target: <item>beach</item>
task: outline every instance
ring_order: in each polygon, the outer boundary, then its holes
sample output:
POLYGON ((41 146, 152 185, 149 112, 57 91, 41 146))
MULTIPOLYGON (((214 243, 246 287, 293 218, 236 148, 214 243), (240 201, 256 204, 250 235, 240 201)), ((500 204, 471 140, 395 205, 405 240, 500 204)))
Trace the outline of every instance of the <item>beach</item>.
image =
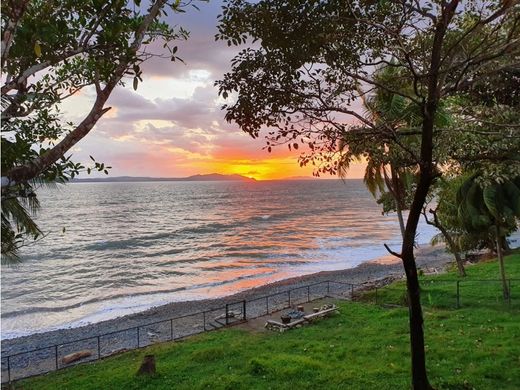
MULTIPOLYGON (((231 303, 244 300, 251 301, 259 297, 325 281, 333 281, 354 284, 357 289, 386 283, 392 280, 404 278, 403 267, 399 260, 390 255, 364 263, 356 267, 337 271, 325 271, 288 279, 265 285, 220 298, 181 302, 176 302, 152 308, 145 311, 75 328, 61 329, 12 339, 2 340, 2 356, 11 355, 31 350, 69 343, 79 339, 94 338, 98 336, 161 321, 168 321, 172 318, 187 316, 184 322, 184 327, 198 329, 200 321, 196 314, 192 318, 188 315, 215 308, 219 308, 231 303)), ((442 272, 452 260, 442 246, 434 247, 424 245, 416 251, 417 266, 425 272, 442 272)), ((119 335, 125 337, 124 332, 119 335)), ((249 314, 252 308, 248 308, 249 314)), ((136 337, 133 333, 130 337, 136 337)))

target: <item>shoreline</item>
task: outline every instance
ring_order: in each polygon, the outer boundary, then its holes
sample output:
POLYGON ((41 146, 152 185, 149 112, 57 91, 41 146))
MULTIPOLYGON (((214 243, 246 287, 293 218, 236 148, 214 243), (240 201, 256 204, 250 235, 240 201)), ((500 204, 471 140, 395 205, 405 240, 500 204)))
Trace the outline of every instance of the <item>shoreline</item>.
MULTIPOLYGON (((71 342, 79 339, 88 338, 137 326, 142 326, 152 322, 163 321, 175 317, 192 314, 242 300, 251 300, 264 295, 280 292, 310 284, 328 280, 356 284, 372 284, 387 278, 401 279, 405 274, 401 262, 389 255, 365 262, 355 267, 342 270, 320 272, 281 280, 235 293, 224 297, 209 299, 173 302, 158 306, 139 312, 122 316, 112 319, 72 328, 65 328, 13 338, 1 340, 1 353, 10 355, 27 351, 71 342)), ((437 272, 442 271, 453 261, 442 246, 432 247, 427 244, 416 250, 416 258, 417 266, 427 272, 433 269, 437 272)))

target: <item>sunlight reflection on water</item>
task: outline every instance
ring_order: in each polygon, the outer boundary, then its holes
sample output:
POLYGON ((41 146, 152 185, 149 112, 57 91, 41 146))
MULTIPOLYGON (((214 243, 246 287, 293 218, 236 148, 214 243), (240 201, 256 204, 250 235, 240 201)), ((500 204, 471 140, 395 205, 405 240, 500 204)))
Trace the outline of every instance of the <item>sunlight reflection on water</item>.
MULTIPOLYGON (((23 264, 2 270, 2 336, 6 337, 67 324, 111 318, 167 302, 220 296, 285 278, 319 271, 349 268, 386 254, 383 244, 399 245, 398 225, 394 216, 382 216, 380 209, 359 180, 328 181, 217 182, 80 183, 67 185, 59 190, 41 190, 42 213, 38 218, 39 225, 50 236, 23 250, 23 264)), ((419 242, 428 242, 433 230, 422 225, 419 242)))

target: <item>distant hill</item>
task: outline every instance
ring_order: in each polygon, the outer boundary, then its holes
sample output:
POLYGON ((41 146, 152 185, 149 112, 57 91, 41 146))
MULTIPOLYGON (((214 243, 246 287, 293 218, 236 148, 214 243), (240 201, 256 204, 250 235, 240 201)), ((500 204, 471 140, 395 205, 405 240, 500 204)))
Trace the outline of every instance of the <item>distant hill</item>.
POLYGON ((230 175, 225 175, 215 173, 211 174, 195 175, 182 178, 166 178, 142 177, 124 176, 101 178, 93 178, 75 179, 71 181, 77 183, 88 182, 139 182, 172 181, 235 181, 252 182, 256 181, 255 179, 236 174, 230 175))
POLYGON ((318 178, 311 176, 293 176, 291 177, 287 177, 280 180, 319 180, 318 178))

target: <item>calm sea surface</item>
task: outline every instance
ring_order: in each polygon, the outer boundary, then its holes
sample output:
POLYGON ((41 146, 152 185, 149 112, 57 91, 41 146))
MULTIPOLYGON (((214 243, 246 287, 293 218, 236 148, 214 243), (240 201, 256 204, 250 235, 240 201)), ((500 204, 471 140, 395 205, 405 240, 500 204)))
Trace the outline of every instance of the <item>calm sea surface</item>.
MULTIPOLYGON (((222 296, 277 280, 325 270, 346 269, 386 254, 383 243, 399 245, 399 231, 396 216, 382 216, 381 211, 360 180, 327 180, 322 181, 210 182, 84 183, 70 184, 57 190, 41 190, 39 194, 42 210, 37 220, 40 226, 48 235, 43 240, 22 249, 23 263, 19 266, 2 269, 1 281, 2 285, 2 339, 49 329, 79 325, 115 317, 173 301, 222 296)), ((428 242, 434 231, 421 224, 419 242, 428 242)))

